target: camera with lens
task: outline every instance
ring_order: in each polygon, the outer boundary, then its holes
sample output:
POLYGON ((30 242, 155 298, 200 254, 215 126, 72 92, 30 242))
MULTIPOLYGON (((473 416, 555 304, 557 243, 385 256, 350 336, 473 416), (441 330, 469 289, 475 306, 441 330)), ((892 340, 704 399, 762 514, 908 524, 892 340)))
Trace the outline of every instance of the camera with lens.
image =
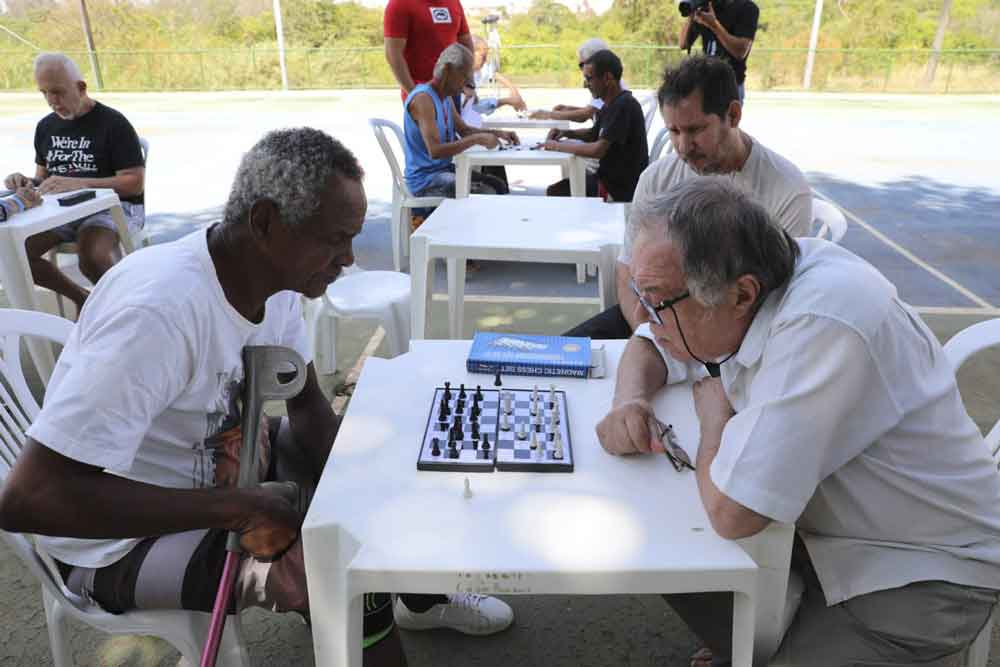
POLYGON ((695 12, 709 9, 710 0, 680 0, 678 7, 679 12, 681 16, 686 18, 695 12))

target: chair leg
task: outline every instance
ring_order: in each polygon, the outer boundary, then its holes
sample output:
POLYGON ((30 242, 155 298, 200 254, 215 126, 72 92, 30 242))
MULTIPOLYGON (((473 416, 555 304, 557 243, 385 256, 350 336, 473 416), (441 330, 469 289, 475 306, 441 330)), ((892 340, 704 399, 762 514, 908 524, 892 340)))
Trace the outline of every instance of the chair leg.
POLYGON ((66 632, 65 619, 60 602, 51 595, 43 587, 42 594, 50 645, 50 649, 55 667, 70 667, 74 664, 66 632))
POLYGON ((382 313, 381 324, 386 333, 386 341, 389 357, 393 358, 408 351, 410 336, 410 303, 408 299, 404 301, 398 301, 392 304, 382 313))
POLYGON ((396 200, 393 204, 390 226, 394 270, 398 272, 401 271, 402 261, 402 241, 403 209, 396 200))
MULTIPOLYGON (((66 316, 65 312, 64 297, 58 292, 54 292, 56 299, 58 310, 61 317, 65 318, 66 316)), ((57 254, 55 248, 47 253, 47 260, 54 265, 58 266, 57 263, 57 254)))

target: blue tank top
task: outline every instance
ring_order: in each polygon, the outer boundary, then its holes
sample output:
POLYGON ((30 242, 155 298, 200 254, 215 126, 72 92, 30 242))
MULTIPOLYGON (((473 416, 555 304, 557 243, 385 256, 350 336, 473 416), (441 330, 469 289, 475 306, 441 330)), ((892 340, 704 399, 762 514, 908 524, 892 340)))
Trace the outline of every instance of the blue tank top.
POLYGON ((409 107, 416 94, 427 93, 433 101, 440 141, 445 144, 456 140, 455 128, 450 106, 445 103, 428 83, 416 85, 404 101, 404 131, 405 181, 411 193, 417 194, 429 185, 435 175, 444 171, 452 171, 454 167, 451 158, 431 159, 417 123, 409 112, 409 107))

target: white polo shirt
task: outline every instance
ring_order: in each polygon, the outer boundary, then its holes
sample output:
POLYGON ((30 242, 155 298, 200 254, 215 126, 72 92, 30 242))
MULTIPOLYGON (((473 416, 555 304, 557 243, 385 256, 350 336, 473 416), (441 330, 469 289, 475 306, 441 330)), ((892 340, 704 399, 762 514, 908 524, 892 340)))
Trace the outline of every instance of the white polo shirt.
MULTIPOLYGON (((812 194, 810 186, 799 169, 790 161, 767 148, 751 137, 752 143, 750 154, 741 170, 728 174, 702 176, 696 172, 673 152, 650 164, 641 175, 632 202, 637 205, 667 191, 673 186, 694 178, 713 178, 729 180, 749 194, 762 205, 775 220, 794 237, 812 236, 812 194)), ((638 232, 638 226, 627 222, 623 246, 618 261, 627 265, 631 260, 631 247, 638 232)))
MULTIPOLYGON (((830 606, 864 593, 899 587, 917 581, 940 580, 995 589, 1000 588, 1000 478, 980 432, 963 407, 953 370, 935 336, 876 269, 845 249, 820 239, 799 239, 802 254, 789 285, 769 296, 755 317, 736 355, 721 366, 721 379, 736 414, 725 427, 719 451, 711 467, 711 477, 722 493, 756 512, 781 522, 794 522, 804 541, 830 606)), ((670 382, 704 376, 703 369, 670 360, 670 382)), ((636 334, 651 338, 647 324, 636 334)))

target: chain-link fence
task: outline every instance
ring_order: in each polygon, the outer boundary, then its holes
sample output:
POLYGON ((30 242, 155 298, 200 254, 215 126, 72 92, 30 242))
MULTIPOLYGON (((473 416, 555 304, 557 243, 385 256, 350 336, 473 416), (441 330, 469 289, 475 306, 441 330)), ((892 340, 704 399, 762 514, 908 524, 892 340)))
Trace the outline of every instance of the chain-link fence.
MULTIPOLYGON (((812 90, 850 92, 1000 93, 1000 50, 941 50, 935 77, 930 84, 924 83, 931 50, 849 49, 821 49, 816 52, 812 81, 812 90)), ((106 90, 127 91, 280 89, 281 85, 278 50, 273 47, 252 47, 238 50, 100 51, 98 57, 106 90)), ((326 49, 285 49, 290 89, 378 88, 395 86, 381 47, 326 49)), ((522 87, 582 87, 573 46, 545 45, 505 45, 501 55, 502 71, 522 87)), ((807 49, 754 49, 748 61, 748 88, 752 90, 801 90, 807 49)), ((632 88, 654 88, 665 64, 678 61, 684 54, 675 47, 612 45, 623 61, 626 81, 632 88)), ((33 90, 31 63, 35 53, 29 50, 0 51, 0 90, 33 90)), ((86 52, 71 53, 89 78, 89 62, 86 52)))

